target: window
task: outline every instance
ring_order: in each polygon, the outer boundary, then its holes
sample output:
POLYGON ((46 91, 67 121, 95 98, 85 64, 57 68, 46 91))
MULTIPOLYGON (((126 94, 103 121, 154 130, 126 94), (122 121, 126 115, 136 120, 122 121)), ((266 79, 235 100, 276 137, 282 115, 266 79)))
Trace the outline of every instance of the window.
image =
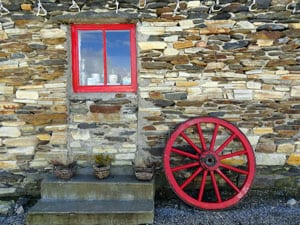
POLYGON ((95 24, 91 25, 83 24, 75 24, 71 26, 72 36, 72 61, 73 83, 73 88, 75 92, 135 92, 137 87, 136 49, 135 26, 134 24, 95 24))

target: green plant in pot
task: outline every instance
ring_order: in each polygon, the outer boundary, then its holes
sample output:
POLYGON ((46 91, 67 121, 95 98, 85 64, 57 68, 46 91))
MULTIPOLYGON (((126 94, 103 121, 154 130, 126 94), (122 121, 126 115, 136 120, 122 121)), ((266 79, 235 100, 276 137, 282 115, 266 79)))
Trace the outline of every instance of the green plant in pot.
POLYGON ((100 179, 104 179, 108 177, 110 174, 110 170, 111 164, 113 160, 113 158, 111 155, 105 154, 98 154, 94 156, 94 161, 93 168, 95 176, 100 179))
POLYGON ((77 166, 77 162, 76 161, 72 159, 66 159, 68 160, 61 159, 63 160, 51 160, 50 162, 53 166, 53 173, 56 177, 60 179, 67 180, 71 179, 75 174, 77 166))
POLYGON ((139 150, 136 154, 135 159, 133 163, 134 174, 135 174, 137 180, 145 181, 149 181, 153 178, 155 170, 155 166, 151 159, 151 157, 150 153, 145 151, 139 150))

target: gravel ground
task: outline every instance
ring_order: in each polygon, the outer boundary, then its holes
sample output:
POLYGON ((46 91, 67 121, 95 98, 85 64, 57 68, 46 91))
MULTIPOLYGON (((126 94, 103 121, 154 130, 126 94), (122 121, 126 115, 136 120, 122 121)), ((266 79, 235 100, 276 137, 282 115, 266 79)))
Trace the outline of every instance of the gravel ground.
POLYGON ((219 211, 208 211, 196 209, 188 206, 180 200, 176 198, 172 198, 165 201, 157 202, 155 213, 155 225, 173 225, 177 224, 184 225, 300 225, 300 202, 288 196, 277 193, 274 197, 274 194, 270 195, 266 193, 250 191, 244 199, 232 208, 219 211))
MULTIPOLYGON (((159 195, 156 201, 155 218, 154 225, 223 225, 300 225, 300 200, 296 201, 292 197, 282 194, 270 195, 265 193, 250 191, 245 199, 244 199, 237 205, 229 209, 218 211, 206 211, 193 208, 187 205, 175 196, 170 196, 167 198, 161 198, 159 195)), ((28 206, 24 205, 17 205, 10 214, 10 216, 0 216, 0 225, 25 225, 25 217, 28 206)))

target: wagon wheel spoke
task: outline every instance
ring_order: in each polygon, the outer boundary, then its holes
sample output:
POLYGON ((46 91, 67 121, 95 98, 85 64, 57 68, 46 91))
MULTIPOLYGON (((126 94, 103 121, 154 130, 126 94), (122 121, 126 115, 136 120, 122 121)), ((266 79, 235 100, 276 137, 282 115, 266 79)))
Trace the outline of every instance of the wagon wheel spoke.
POLYGON ((203 177, 202 178, 200 187, 198 197, 198 201, 202 201, 205 187, 206 183, 207 176, 208 172, 206 169, 203 173, 203 177))
POLYGON ((214 176, 214 171, 210 171, 210 174, 213 185, 214 190, 217 198, 217 202, 219 203, 222 202, 221 194, 220 193, 216 179, 215 174, 214 176))
POLYGON ((179 187, 182 189, 183 189, 195 179, 203 170, 200 166, 185 182, 179 187))
POLYGON ((197 123, 196 125, 198 132, 199 138, 203 151, 206 151, 207 150, 205 141, 202 129, 201 128, 200 123, 197 123))
POLYGON ((192 154, 178 149, 176 148, 172 148, 172 152, 176 153, 182 156, 185 156, 192 159, 199 160, 199 156, 197 155, 192 154))
POLYGON ((220 158, 221 160, 229 158, 232 158, 238 156, 243 155, 247 153, 248 152, 244 150, 242 151, 238 151, 233 153, 227 154, 220 156, 220 158))
POLYGON ((197 147, 199 146, 196 146, 196 145, 183 131, 180 135, 184 138, 186 142, 190 145, 191 145, 200 155, 202 151, 197 147))
POLYGON ((212 151, 213 151, 213 150, 215 146, 216 139, 218 134, 219 124, 217 123, 216 122, 215 126, 211 141, 210 145, 210 149, 208 150, 212 151))
POLYGON ((216 154, 218 154, 223 151, 226 146, 228 146, 228 145, 236 136, 236 134, 232 134, 216 151, 215 150, 216 154))
POLYGON ((248 175, 249 173, 249 171, 247 171, 240 169, 239 168, 224 164, 221 163, 220 166, 227 169, 241 174, 248 175))
POLYGON ((178 171, 187 169, 199 166, 199 162, 193 162, 195 163, 191 163, 180 166, 175 167, 171 168, 172 172, 176 172, 178 171))
POLYGON ((218 170, 215 171, 227 182, 230 187, 236 191, 236 193, 239 193, 240 191, 238 187, 225 175, 222 171, 218 169, 218 170))

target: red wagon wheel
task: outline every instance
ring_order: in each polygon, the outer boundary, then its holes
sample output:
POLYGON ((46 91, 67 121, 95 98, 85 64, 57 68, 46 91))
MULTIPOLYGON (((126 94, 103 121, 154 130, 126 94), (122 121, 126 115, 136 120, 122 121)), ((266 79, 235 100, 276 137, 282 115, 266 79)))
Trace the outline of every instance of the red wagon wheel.
POLYGON ((255 157, 251 146, 248 140, 242 132, 232 124, 227 121, 218 118, 210 117, 199 117, 187 121, 183 123, 173 132, 166 145, 164 155, 164 167, 166 176, 169 183, 178 197, 188 204, 195 207, 209 210, 222 209, 229 207, 239 202, 246 194, 252 184, 255 174, 255 157))

